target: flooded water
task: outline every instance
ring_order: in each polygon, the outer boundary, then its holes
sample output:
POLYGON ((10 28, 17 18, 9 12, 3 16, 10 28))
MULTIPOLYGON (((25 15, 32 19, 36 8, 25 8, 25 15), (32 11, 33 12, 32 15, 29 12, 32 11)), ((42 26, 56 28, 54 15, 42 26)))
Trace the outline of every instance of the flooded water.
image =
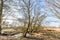
POLYGON ((24 36, 23 35, 23 33, 21 33, 11 36, 12 37, 16 38, 24 36))
MULTIPOLYGON (((24 36, 23 35, 23 33, 21 33, 11 36, 12 37, 16 38, 24 36)), ((27 37, 29 37, 31 35, 27 33, 26 36, 27 37)))

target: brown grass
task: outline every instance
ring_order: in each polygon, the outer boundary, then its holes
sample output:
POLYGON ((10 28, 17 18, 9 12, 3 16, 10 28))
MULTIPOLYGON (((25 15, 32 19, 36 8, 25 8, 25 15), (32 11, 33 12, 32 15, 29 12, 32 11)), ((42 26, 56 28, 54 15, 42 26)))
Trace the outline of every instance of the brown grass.
MULTIPOLYGON (((48 27, 43 29, 37 29, 40 30, 38 33, 31 33, 31 36, 30 36, 31 38, 25 38, 25 37, 23 37, 21 38, 19 37, 19 38, 8 37, 8 36, 0 36, 0 40, 35 40, 35 39, 32 39, 34 37, 34 38, 42 38, 43 40, 60 40, 60 28, 52 28, 52 27, 50 28, 48 27)), ((22 28, 20 29, 19 27, 18 29, 15 29, 18 30, 19 29, 19 30, 22 30, 22 28)), ((37 40, 37 39, 36 40, 37 40)))

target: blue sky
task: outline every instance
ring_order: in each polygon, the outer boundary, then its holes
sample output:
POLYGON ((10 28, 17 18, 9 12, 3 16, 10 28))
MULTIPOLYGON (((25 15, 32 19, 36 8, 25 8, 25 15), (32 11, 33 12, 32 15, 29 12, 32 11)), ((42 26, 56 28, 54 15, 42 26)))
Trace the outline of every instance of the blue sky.
MULTIPOLYGON (((48 4, 45 2, 45 0, 37 0, 35 1, 36 2, 36 1, 40 1, 40 4, 38 6, 41 6, 39 8, 41 12, 46 12, 46 15, 47 17, 43 20, 43 25, 49 25, 49 26, 58 26, 60 24, 60 19, 57 18, 57 17, 54 15, 54 13, 51 12, 51 10, 49 9, 50 5, 48 6, 48 4)), ((16 0, 14 0, 16 4, 14 4, 14 5, 16 5, 16 6, 13 6, 13 4, 12 3, 9 4, 9 3, 6 2, 7 5, 9 5, 11 8, 13 12, 13 10, 15 11, 13 13, 15 13, 14 15, 18 16, 18 18, 20 17, 20 18, 22 18, 21 14, 15 14, 20 12, 18 12, 18 9, 20 9, 20 4, 19 4, 19 1, 16 0), (16 4, 17 4, 17 5, 16 4), (17 9, 17 10, 16 9, 17 9)), ((12 17, 9 17, 10 20, 12 17)), ((10 22, 13 22, 9 20, 10 22)), ((60 10, 59 10, 60 11, 60 10)))
POLYGON ((44 19, 42 23, 44 24, 42 25, 49 26, 54 26, 58 27, 60 24, 60 19, 59 19, 55 17, 48 17, 44 19))
MULTIPOLYGON (((43 20, 42 24, 43 22, 43 25, 47 26, 46 25, 50 26, 54 26, 58 27, 60 24, 60 19, 59 19, 54 15, 55 14, 51 12, 51 11, 48 7, 49 7, 50 7, 50 5, 47 7, 48 3, 47 5, 47 3, 45 3, 45 0, 41 0, 41 4, 40 2, 41 6, 41 11, 43 11, 48 10, 46 11, 47 13, 47 17, 43 20), (43 9, 45 8, 43 7, 46 7, 48 8, 43 9)), ((60 11, 59 9, 58 11, 60 11)), ((51 1, 52 0, 50 0, 50 1, 51 1)))

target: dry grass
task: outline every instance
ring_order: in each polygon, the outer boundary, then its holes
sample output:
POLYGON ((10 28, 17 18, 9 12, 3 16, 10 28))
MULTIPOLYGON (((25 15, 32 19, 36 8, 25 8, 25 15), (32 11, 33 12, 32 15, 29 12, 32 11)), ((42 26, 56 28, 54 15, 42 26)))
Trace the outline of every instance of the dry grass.
POLYGON ((30 35, 31 38, 27 38, 23 37, 22 38, 18 37, 20 38, 16 38, 5 36, 0 36, 0 40, 38 40, 36 39, 40 40, 42 37, 42 40, 60 40, 60 28, 45 28, 40 30, 39 28, 40 32, 36 33, 31 33, 31 37, 30 35))
POLYGON ((13 29, 3 29, 2 32, 5 33, 15 33, 17 31, 13 29))

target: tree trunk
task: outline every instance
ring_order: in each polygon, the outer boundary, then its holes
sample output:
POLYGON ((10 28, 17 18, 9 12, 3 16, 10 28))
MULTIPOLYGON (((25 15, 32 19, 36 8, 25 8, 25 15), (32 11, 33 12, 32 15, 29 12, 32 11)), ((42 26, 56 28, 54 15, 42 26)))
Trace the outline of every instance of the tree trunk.
POLYGON ((2 14, 3 4, 3 0, 1 0, 0 9, 0 35, 1 33, 1 29, 2 31, 1 26, 2 18, 2 14))
POLYGON ((26 34, 30 32, 28 31, 30 26, 30 0, 29 0, 29 4, 27 8, 28 12, 28 18, 29 16, 28 21, 29 21, 28 24, 26 31, 24 35, 25 38, 26 36, 26 34))

